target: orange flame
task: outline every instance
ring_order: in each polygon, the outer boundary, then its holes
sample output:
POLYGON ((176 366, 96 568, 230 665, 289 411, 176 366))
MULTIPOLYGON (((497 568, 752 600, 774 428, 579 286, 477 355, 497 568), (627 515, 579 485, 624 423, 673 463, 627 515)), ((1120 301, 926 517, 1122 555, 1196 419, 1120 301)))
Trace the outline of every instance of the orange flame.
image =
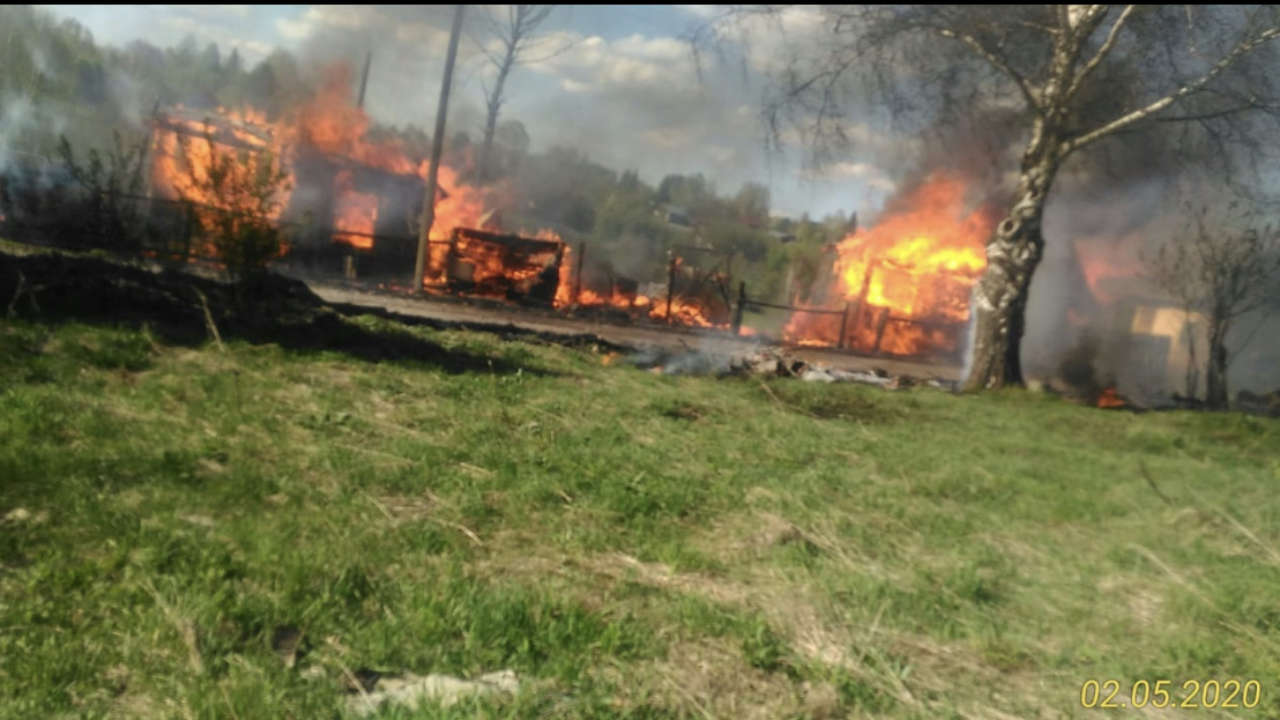
MULTIPOLYGON (((714 323, 707 319, 704 309, 697 304, 680 298, 672 298, 670 309, 670 321, 693 327, 715 327, 714 323)), ((659 302, 649 311, 649 317, 656 320, 668 320, 667 306, 665 300, 659 302)))
MULTIPOLYGON (((261 113, 248 109, 236 112, 219 109, 217 113, 200 120, 182 116, 187 113, 178 105, 173 115, 159 119, 153 129, 150 166, 154 183, 161 198, 188 200, 201 224, 208 227, 218 211, 228 210, 255 214, 264 210, 267 220, 276 221, 287 204, 294 185, 291 177, 279 188, 266 207, 261 207, 254 197, 255 178, 263 171, 279 172, 285 160, 288 144, 288 134, 275 132, 261 113), (215 179, 220 171, 221 179, 215 179)), ((216 254, 212 242, 206 238, 196 250, 208 257, 216 254)))
POLYGON ((1122 288, 1132 289, 1132 280, 1141 277, 1144 273, 1144 269, 1140 261, 1125 249, 1136 245, 1127 238, 1118 239, 1110 238, 1105 244, 1093 243, 1078 243, 1076 248, 1080 263, 1080 267, 1090 291, 1097 300, 1106 303, 1114 301, 1117 289, 1122 288), (1116 283, 1120 280, 1131 281, 1123 283, 1116 283))
POLYGON ((958 326, 969 320, 968 293, 986 267, 985 243, 995 225, 991 214, 982 210, 964 214, 965 186, 962 180, 936 172, 900 202, 899 207, 872 228, 855 231, 837 244, 833 268, 836 283, 823 306, 847 303, 850 308, 847 320, 836 314, 794 313, 782 333, 786 340, 803 345, 844 345, 858 350, 906 355, 955 350, 959 341, 958 326), (842 322, 846 322, 844 338, 839 337, 842 322))
POLYGON ((1108 387, 1101 392, 1096 402, 1096 407, 1106 409, 1110 409, 1123 408, 1127 406, 1127 402, 1120 396, 1115 387, 1108 387))
POLYGON ((335 239, 361 249, 369 249, 373 247, 378 205, 378 195, 357 192, 354 188, 351 171, 345 169, 338 172, 335 178, 336 195, 334 205, 334 217, 335 239))

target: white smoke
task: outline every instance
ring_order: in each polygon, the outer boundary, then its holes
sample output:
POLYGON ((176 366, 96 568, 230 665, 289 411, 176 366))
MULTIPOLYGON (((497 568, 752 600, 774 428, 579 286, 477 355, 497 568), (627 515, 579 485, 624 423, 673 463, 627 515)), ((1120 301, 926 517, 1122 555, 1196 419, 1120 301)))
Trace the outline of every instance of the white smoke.
POLYGON ((0 100, 0 172, 6 170, 15 159, 15 155, 21 145, 21 134, 35 127, 36 112, 33 104, 28 96, 22 95, 9 95, 0 100))
POLYGON ((113 69, 107 76, 107 86, 108 92, 125 121, 132 126, 139 127, 144 125, 146 115, 151 109, 146 107, 146 92, 140 82, 130 74, 113 69))

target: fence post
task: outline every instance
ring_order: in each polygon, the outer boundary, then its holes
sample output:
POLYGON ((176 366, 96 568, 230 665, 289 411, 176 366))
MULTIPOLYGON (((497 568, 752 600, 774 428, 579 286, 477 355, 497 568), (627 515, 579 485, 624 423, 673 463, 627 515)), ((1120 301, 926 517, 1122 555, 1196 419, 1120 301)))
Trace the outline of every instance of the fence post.
POLYGON ((452 275, 457 254, 457 246, 459 234, 458 229, 455 227, 451 233, 449 243, 449 247, 443 261, 444 266, 442 273, 446 283, 450 285, 454 282, 452 275))
POLYGON ((195 212, 193 206, 188 202, 183 202, 183 216, 182 251, 183 262, 189 262, 192 258, 192 243, 193 227, 195 223, 195 212))
POLYGON ((733 319, 732 332, 733 336, 739 336, 746 299, 745 290, 745 281, 740 282, 737 305, 733 319))
POLYGON ((889 320, 890 308, 886 307, 883 310, 878 321, 875 342, 872 351, 872 355, 879 355, 882 340, 889 320))
POLYGON ((574 280, 572 300, 572 305, 578 305, 580 296, 581 287, 582 273, 585 255, 585 241, 580 241, 578 251, 579 249, 574 276, 574 280))
POLYGON ((851 302, 847 302, 842 316, 839 335, 836 345, 836 349, 844 349, 846 337, 848 320, 852 303, 851 302))
POLYGON ((877 268, 878 263, 875 262, 868 264, 864 276, 858 299, 858 306, 853 318, 855 327, 860 326, 863 318, 866 314, 868 310, 867 305, 867 298, 869 293, 869 289, 873 274, 877 268))
POLYGON ((669 325, 672 321, 671 314, 671 310, 676 272, 676 256, 670 253, 669 260, 668 287, 666 301, 666 320, 669 325))

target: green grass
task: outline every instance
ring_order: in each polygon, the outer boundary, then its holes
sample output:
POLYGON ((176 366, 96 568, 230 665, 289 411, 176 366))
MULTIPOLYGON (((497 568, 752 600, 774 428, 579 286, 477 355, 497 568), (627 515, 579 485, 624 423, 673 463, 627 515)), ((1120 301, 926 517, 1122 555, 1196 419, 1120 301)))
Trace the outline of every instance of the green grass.
POLYGON ((523 680, 518 696, 417 711, 387 710, 379 717, 872 717, 917 718, 1096 717, 1079 700, 1084 681, 1153 682, 1238 678, 1262 682, 1260 708, 1202 713, 1280 717, 1280 422, 1231 414, 1105 412, 1022 391, 958 397, 926 389, 890 393, 862 386, 662 376, 605 363, 593 353, 456 331, 438 332, 363 317, 354 321, 372 333, 405 332, 516 371, 447 372, 429 361, 367 362, 336 351, 289 351, 274 345, 169 346, 132 329, 10 321, 0 326, 0 657, 0 717, 342 717, 344 677, 360 669, 467 676, 511 667, 523 680), (302 632, 297 664, 287 668, 272 644, 288 627, 302 632))

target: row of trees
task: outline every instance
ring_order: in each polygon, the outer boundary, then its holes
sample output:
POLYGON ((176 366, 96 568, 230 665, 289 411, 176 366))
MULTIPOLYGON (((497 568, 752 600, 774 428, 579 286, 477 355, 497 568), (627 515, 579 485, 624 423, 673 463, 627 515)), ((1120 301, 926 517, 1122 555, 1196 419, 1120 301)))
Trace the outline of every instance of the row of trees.
POLYGON ((665 281, 665 252, 674 246, 697 245, 716 252, 708 257, 733 255, 733 275, 747 282, 753 298, 789 302, 797 291, 811 285, 830 258, 824 258, 822 249, 843 237, 849 223, 843 214, 834 214, 822 220, 771 218, 769 189, 755 183, 746 183, 733 195, 722 195, 703 175, 667 175, 654 185, 644 182, 635 171, 616 172, 594 163, 573 149, 551 148, 548 152, 524 157, 508 175, 495 177, 509 179, 519 195, 521 211, 510 217, 514 226, 555 228, 571 241, 584 240, 601 249, 600 256, 613 258, 619 271, 642 281, 665 281))

